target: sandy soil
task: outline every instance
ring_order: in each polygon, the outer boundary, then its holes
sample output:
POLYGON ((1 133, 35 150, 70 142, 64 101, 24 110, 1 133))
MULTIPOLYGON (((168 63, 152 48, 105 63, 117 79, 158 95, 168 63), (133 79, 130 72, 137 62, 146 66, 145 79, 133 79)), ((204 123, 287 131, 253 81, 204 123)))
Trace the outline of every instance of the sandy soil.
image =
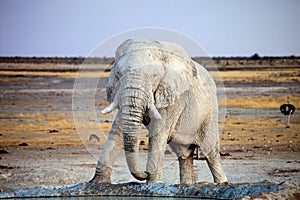
MULTIPOLYGON (((103 90, 108 72, 103 73, 103 65, 100 72, 86 71, 79 76, 85 86, 74 92, 73 88, 76 75, 75 71, 44 72, 40 69, 47 68, 47 64, 19 66, 1 63, 0 67, 0 190, 5 191, 17 188, 41 186, 49 188, 65 186, 87 181, 92 177, 97 160, 112 122, 114 115, 100 115, 98 111, 105 105, 103 90), (26 71, 14 70, 23 67, 32 70, 26 71), (99 73, 104 77, 98 82, 99 73)), ((300 105, 299 68, 277 68, 270 71, 266 70, 261 73, 257 71, 225 71, 220 73, 225 85, 227 110, 221 109, 225 118, 225 122, 219 124, 223 132, 220 136, 221 140, 223 164, 227 175, 231 182, 255 182, 265 180, 270 180, 279 182, 287 181, 300 183, 300 121, 299 110, 291 117, 290 128, 286 128, 286 118, 279 112, 279 106, 286 102, 286 98, 290 95, 290 102, 299 109, 300 105)), ((178 166, 176 158, 172 152, 166 150, 166 157, 164 161, 164 182, 178 183, 178 166)), ((129 174, 123 155, 120 155, 114 169, 112 181, 116 183, 135 180, 129 174)), ((204 161, 196 159, 195 164, 198 181, 212 182, 212 178, 204 161)), ((147 148, 146 132, 142 136, 141 154, 142 160, 146 160, 147 148)), ((73 69, 70 65, 60 66, 60 68, 73 69)), ((52 63, 50 67, 55 68, 52 63)))

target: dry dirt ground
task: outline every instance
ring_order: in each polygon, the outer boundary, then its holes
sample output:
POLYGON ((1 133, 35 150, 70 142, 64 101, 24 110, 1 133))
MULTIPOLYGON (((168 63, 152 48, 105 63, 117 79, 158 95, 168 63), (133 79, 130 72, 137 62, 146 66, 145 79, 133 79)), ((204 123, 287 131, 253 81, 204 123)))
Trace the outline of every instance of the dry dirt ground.
MULTIPOLYGON (((98 157, 101 151, 112 122, 114 114, 104 116, 99 114, 99 110, 107 104, 104 100, 104 90, 105 82, 109 72, 104 72, 105 66, 94 65, 84 66, 86 70, 80 71, 79 75, 73 70, 60 72, 60 69, 71 69, 75 66, 62 64, 28 64, 0 63, 0 190, 4 191, 19 188, 42 186, 47 188, 60 187, 88 181, 93 175, 98 157), (58 69, 50 72, 42 69, 58 69)), ((300 67, 276 68, 263 67, 259 70, 227 70, 219 73, 224 81, 226 96, 220 97, 221 113, 225 120, 220 119, 222 155, 224 168, 230 182, 256 182, 266 180, 281 182, 285 181, 300 183, 300 116, 298 108, 292 116, 288 129, 286 126, 286 119, 279 111, 280 105, 287 102, 287 97, 296 108, 300 107, 300 67)), ((164 164, 164 182, 179 183, 178 164, 174 155, 171 151, 167 149, 164 164)), ((113 171, 112 181, 116 183, 134 181, 129 173, 123 154, 118 158, 113 171)), ((212 178, 204 160, 195 160, 194 164, 198 182, 212 182, 212 178)), ((142 133, 141 148, 141 165, 145 165, 147 150, 147 140, 146 133, 142 133)))

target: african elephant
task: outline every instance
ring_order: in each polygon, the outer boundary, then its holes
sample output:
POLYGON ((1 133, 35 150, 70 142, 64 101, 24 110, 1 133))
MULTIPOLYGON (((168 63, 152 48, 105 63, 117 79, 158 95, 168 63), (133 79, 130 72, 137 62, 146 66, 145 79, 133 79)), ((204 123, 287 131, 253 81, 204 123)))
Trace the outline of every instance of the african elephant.
POLYGON ((139 180, 147 180, 147 183, 162 183, 162 161, 167 143, 178 156, 180 172, 180 183, 189 184, 195 183, 195 178, 193 164, 193 152, 195 148, 199 147, 206 159, 216 183, 227 182, 227 179, 222 168, 219 152, 218 113, 218 108, 215 83, 207 71, 200 65, 192 60, 182 47, 174 43, 145 40, 135 40, 129 39, 122 43, 116 51, 115 60, 109 78, 106 90, 106 97, 111 104, 102 111, 103 114, 118 109, 117 115, 114 121, 104 148, 99 158, 95 174, 91 182, 110 182, 110 178, 114 161, 124 146, 127 164, 132 175, 139 180), (146 171, 138 169, 139 157, 139 137, 142 124, 147 127, 149 134, 149 147, 146 171))

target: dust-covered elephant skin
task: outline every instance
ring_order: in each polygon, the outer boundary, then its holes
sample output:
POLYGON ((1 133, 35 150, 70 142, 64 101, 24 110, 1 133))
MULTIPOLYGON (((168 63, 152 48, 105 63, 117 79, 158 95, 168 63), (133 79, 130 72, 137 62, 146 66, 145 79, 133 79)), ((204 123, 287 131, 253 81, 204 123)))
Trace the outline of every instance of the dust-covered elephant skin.
POLYGON ((103 114, 111 112, 118 108, 118 113, 114 121, 103 151, 98 161, 95 175, 91 182, 97 183, 104 182, 109 182, 114 162, 123 147, 130 172, 137 180, 147 180, 147 183, 162 183, 162 161, 167 143, 177 155, 180 167, 180 183, 186 184, 195 182, 193 163, 193 151, 197 146, 206 158, 209 167, 216 183, 227 182, 227 179, 222 168, 219 152, 218 108, 215 83, 209 73, 200 65, 192 60, 182 47, 174 43, 145 40, 126 40, 116 49, 115 61, 112 67, 106 90, 107 94, 107 100, 112 103, 102 111, 103 114), (138 169, 139 163, 139 137, 142 124, 147 127, 149 134, 149 148, 146 169, 142 170, 138 169))

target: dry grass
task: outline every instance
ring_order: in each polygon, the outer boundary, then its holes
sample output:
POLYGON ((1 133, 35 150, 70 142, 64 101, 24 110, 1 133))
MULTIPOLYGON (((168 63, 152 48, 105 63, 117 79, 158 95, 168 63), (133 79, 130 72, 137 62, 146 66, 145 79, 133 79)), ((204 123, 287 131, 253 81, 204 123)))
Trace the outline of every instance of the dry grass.
MULTIPOLYGON (((219 73, 221 77, 224 82, 239 82, 246 83, 267 82, 300 82, 300 73, 299 69, 289 69, 285 70, 276 70, 272 71, 268 70, 264 71, 223 71, 219 72, 219 73)), ((214 73, 213 71, 212 74, 214 73)))
MULTIPOLYGON (((62 64, 27 64, 23 63, 16 64, 0 63, 0 68, 6 69, 4 71, 0 71, 0 75, 23 76, 48 76, 66 78, 86 78, 105 77, 109 77, 109 72, 104 72, 104 70, 110 66, 106 65, 88 65, 76 66, 76 69, 82 68, 83 69, 93 69, 93 71, 81 71, 78 73, 74 71, 66 72, 59 72, 59 69, 70 69, 74 70, 74 67, 72 65, 62 64), (49 69, 53 70, 57 69, 57 72, 37 71, 31 69, 35 69, 42 70, 49 69), (15 71, 15 70, 22 69, 22 71, 15 71), (28 69, 28 71, 25 70, 28 69)), ((286 69, 262 70, 256 71, 252 70, 234 71, 230 71, 210 72, 213 76, 217 77, 221 77, 224 82, 233 82, 252 83, 268 81, 271 82, 300 82, 300 70, 296 68, 288 68, 286 69)), ((1 78, 0 82, 7 82, 10 80, 6 78, 1 78)), ((14 81, 25 81, 25 78, 20 77, 14 81)))
MULTIPOLYGON (((79 122, 75 123, 72 115, 58 114, 43 114, 39 113, 31 114, 0 114, 1 121, 0 122, 0 147, 17 146, 22 143, 27 143, 31 147, 56 146, 84 146, 83 142, 88 142, 91 134, 100 135, 100 144, 103 145, 110 129, 111 129, 111 123, 100 123, 91 121, 79 122)), ((93 117, 92 115, 82 114, 79 117, 86 119, 93 117)), ((99 146, 99 143, 95 144, 99 146)))
MULTIPOLYGON (((46 76, 64 78, 96 78, 100 77, 105 78, 109 76, 109 72, 105 72, 101 71, 97 72, 93 71, 89 71, 73 72, 50 72, 30 71, 0 71, 0 75, 13 76, 46 76)), ((1 77, 0 82, 8 82, 9 80, 8 78, 2 79, 1 77)), ((13 79, 16 81, 16 78, 13 79)), ((23 81, 25 81, 24 78, 23 81)))
MULTIPOLYGON (((227 98, 226 101, 226 106, 229 107, 249 108, 264 109, 279 109, 280 105, 287 103, 287 97, 278 97, 274 98, 268 97, 253 97, 249 98, 245 97, 246 98, 227 98)), ((290 98, 290 103, 294 105, 296 108, 300 108, 300 97, 292 96, 290 98)), ((221 104, 224 105, 224 100, 220 100, 221 104)))
POLYGON ((221 134, 221 146, 252 146, 265 147, 293 145, 300 146, 300 134, 299 132, 300 128, 300 124, 294 123, 296 124, 291 123, 290 128, 286 128, 285 124, 273 118, 262 118, 249 119, 227 118, 223 130, 223 134, 221 134))
POLYGON ((100 103, 95 103, 95 106, 99 106, 100 107, 104 106, 108 106, 112 103, 108 102, 102 102, 100 103))
MULTIPOLYGON (((2 137, 0 137, 0 142, 2 146, 17 146, 22 143, 26 143, 31 146, 39 146, 45 144, 49 145, 49 146, 60 139, 52 134, 50 134, 50 131, 55 129, 56 126, 51 126, 52 121, 46 122, 45 120, 44 124, 40 124, 41 120, 40 118, 38 123, 33 119, 28 119, 21 117, 14 118, 11 116, 6 116, 11 119, 6 120, 2 120, 0 126, 2 137)), ((66 136, 63 138, 68 138, 70 130, 69 131, 67 126, 64 132, 66 136)))
POLYGON ((109 65, 97 64, 87 64, 77 65, 65 64, 43 63, 39 64, 21 63, 0 63, 0 75, 9 76, 7 77, 0 78, 0 82, 18 82, 33 81, 28 78, 30 76, 44 76, 48 77, 71 78, 87 78, 108 77, 110 72, 105 72, 105 69, 109 68, 109 65), (14 77, 19 76, 21 77, 14 77))
POLYGON ((74 124, 72 124, 72 120, 65 115, 61 114, 55 115, 57 114, 43 114, 38 113, 34 114, 23 114, 7 115, 1 114, 0 117, 6 119, 2 119, 0 125, 0 132, 2 136, 0 138, 0 142, 1 146, 17 146, 22 143, 27 143, 30 147, 53 146, 57 146, 61 145, 72 146, 82 145, 82 144, 78 137, 74 124))
POLYGON ((62 70, 67 71, 72 71, 81 69, 86 70, 97 70, 104 71, 104 69, 108 69, 111 68, 111 65, 103 64, 89 64, 85 63, 79 64, 72 64, 52 63, 9 63, 1 62, 0 65, 0 69, 6 70, 17 71, 43 71, 47 70, 58 71, 62 70))

